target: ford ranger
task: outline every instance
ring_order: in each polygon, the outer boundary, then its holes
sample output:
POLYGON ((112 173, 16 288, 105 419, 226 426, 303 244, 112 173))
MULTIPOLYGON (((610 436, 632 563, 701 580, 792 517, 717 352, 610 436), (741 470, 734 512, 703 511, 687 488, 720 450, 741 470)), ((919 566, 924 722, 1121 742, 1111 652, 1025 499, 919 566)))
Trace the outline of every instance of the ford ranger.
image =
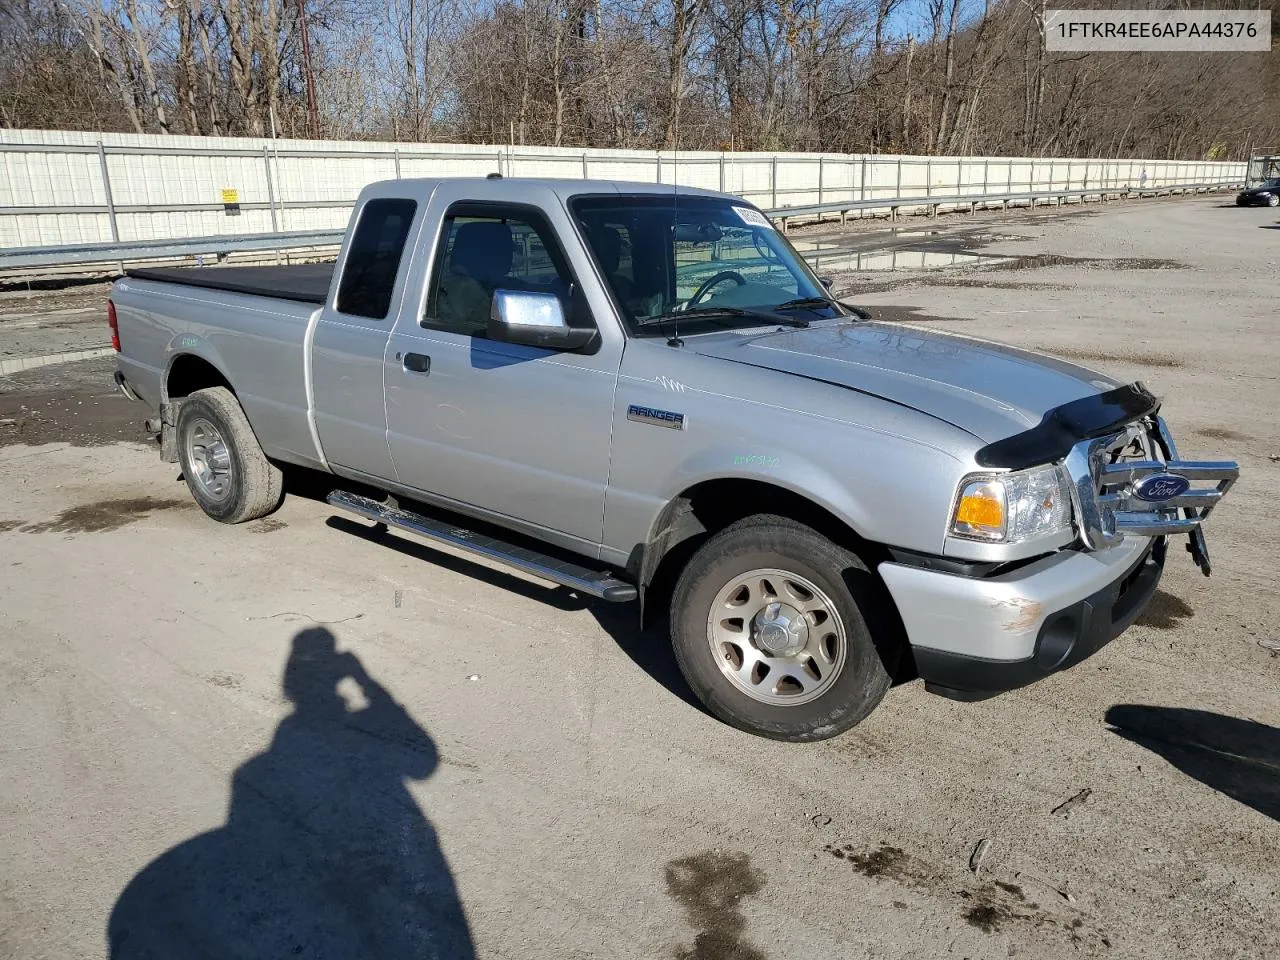
POLYGON ((148 424, 207 516, 231 524, 270 514, 282 500, 282 466, 310 468, 344 479, 328 502, 366 520, 497 561, 604 601, 639 601, 640 613, 666 612, 676 659, 691 688, 715 717, 758 735, 797 741, 832 737, 868 716, 897 677, 915 672, 932 692, 973 701, 1027 684, 1083 660, 1130 626, 1154 593, 1174 537, 1209 571, 1201 524, 1238 476, 1235 463, 1181 461, 1153 394, 1073 364, 939 331, 879 322, 837 300, 760 210, 732 195, 643 184, 488 178, 376 182, 360 194, 336 263, 298 266, 135 269, 114 285, 109 306, 120 388, 155 411, 148 424))

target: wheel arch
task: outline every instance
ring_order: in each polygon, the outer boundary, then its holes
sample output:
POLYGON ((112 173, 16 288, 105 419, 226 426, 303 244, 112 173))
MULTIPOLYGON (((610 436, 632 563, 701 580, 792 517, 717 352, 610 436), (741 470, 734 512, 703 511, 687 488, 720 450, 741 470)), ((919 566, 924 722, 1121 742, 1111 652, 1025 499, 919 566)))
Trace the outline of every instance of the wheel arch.
POLYGON ((830 507, 789 487, 758 478, 744 477, 722 477, 703 480, 691 485, 669 500, 657 515, 646 543, 636 547, 628 565, 641 589, 644 606, 650 609, 662 608, 686 562, 705 540, 736 521, 755 514, 773 514, 804 524, 861 557, 873 571, 888 554, 885 547, 866 538, 847 520, 830 507))
POLYGON ((234 396, 238 392, 220 366, 206 356, 195 352, 182 352, 171 355, 162 383, 162 403, 168 404, 175 400, 182 400, 197 390, 219 386, 227 388, 234 396))
POLYGON ((174 352, 169 358, 161 382, 159 435, 162 461, 170 463, 178 462, 177 432, 176 428, 181 408, 187 398, 196 391, 212 387, 223 387, 239 400, 234 386, 218 364, 200 352, 174 352))

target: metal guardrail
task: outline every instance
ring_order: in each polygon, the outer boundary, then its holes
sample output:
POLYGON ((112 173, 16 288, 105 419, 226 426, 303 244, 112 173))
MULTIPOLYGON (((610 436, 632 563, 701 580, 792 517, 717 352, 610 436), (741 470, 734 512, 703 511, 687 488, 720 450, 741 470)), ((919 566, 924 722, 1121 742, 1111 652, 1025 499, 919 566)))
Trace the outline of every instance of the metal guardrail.
MULTIPOLYGON (((70 246, 25 247, 0 250, 0 271, 48 267, 78 266, 208 255, 220 257, 244 252, 274 252, 340 246, 344 231, 309 231, 124 242, 104 242, 70 246)), ((763 212, 786 229, 789 220, 860 211, 889 209, 892 218, 903 208, 927 208, 936 213, 940 207, 970 206, 971 212, 978 207, 1023 202, 1064 201, 1070 198, 1144 196, 1237 188, 1243 184, 1239 181, 1180 184, 1143 188, 1094 188, 939 196, 925 194, 766 208, 763 212)))
POLYGON ((1006 205, 1013 202, 1035 202, 1041 200, 1064 200, 1072 198, 1119 196, 1146 196, 1238 188, 1242 186, 1242 181, 1174 184, 1157 187, 1104 187, 1035 191, 1011 192, 992 194, 956 194, 947 196, 923 194, 864 200, 839 201, 805 205, 786 206, 762 211, 772 219, 785 223, 789 218, 821 216, 827 214, 889 208, 893 213, 902 208, 931 208, 936 211, 938 207, 1006 205))
POLYGON ((26 247, 0 250, 0 270, 107 263, 143 260, 154 260, 203 255, 223 256, 234 253, 263 251, 267 252, 341 245, 344 231, 311 231, 305 232, 216 236, 197 238, 125 242, 102 242, 73 246, 26 247))

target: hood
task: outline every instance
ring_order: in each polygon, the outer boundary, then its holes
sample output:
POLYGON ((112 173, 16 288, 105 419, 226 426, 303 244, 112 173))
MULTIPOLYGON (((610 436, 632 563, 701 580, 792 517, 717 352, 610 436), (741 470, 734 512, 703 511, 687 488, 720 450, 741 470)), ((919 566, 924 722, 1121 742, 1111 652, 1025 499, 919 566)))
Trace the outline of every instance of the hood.
POLYGON ((851 389, 916 409, 966 431, 989 444, 1039 424, 1045 413, 1057 406, 1117 387, 1116 382, 1080 366, 1018 349, 961 336, 882 322, 857 322, 788 329, 761 335, 714 334, 687 339, 687 347, 702 355, 805 377, 851 389))

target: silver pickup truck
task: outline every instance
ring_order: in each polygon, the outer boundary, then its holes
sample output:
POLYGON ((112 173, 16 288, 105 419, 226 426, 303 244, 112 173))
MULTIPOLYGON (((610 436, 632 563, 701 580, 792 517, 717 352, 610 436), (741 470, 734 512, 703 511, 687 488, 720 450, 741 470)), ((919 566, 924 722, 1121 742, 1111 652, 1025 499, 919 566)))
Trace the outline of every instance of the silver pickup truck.
POLYGON ((1170 536, 1182 538, 1206 574, 1210 565, 1200 525, 1238 476, 1235 463, 1180 461, 1151 392, 1068 363, 934 330, 878 322, 838 301, 758 208, 730 195, 644 184, 491 179, 390 180, 362 191, 336 264, 134 270, 114 285, 109 306, 121 389, 156 411, 148 423, 166 460, 179 462, 195 501, 213 519, 232 524, 266 515, 282 501, 282 465, 329 472, 385 499, 339 490, 328 497, 335 508, 518 568, 587 595, 669 613, 671 643, 688 684, 717 718, 757 734, 790 741, 826 738, 857 724, 880 702, 894 679, 916 673, 934 693, 976 701, 1078 663, 1123 631, 1141 613, 1160 581, 1170 536))

